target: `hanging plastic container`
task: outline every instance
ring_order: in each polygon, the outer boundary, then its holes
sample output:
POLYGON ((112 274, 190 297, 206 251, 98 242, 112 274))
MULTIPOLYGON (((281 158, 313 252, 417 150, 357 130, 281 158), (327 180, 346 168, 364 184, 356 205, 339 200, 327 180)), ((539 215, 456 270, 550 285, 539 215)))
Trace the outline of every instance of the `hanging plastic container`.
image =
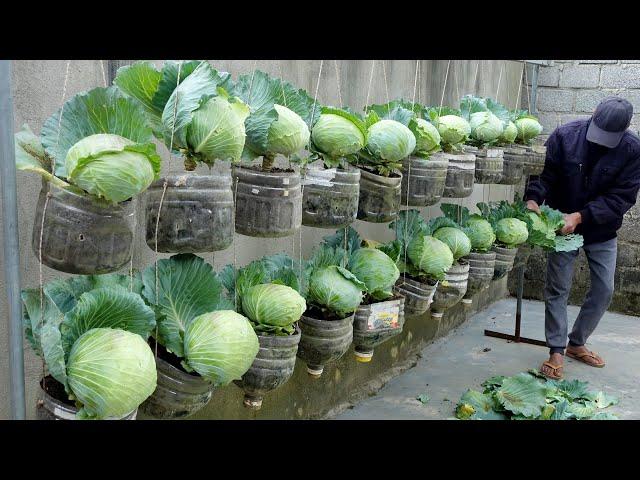
POLYGON ((494 245, 492 249, 496 254, 495 267, 493 279, 501 279, 511 271, 514 266, 514 262, 518 249, 519 248, 507 248, 494 245))
POLYGON ((348 165, 346 169, 338 168, 325 169, 321 168, 308 168, 303 176, 302 224, 306 226, 336 229, 343 228, 349 225, 355 220, 357 215, 360 185, 360 170, 348 165))
POLYGON ((496 252, 489 252, 481 253, 471 252, 465 259, 469 264, 469 272, 468 277, 467 290, 462 302, 468 304, 472 303, 472 296, 488 288, 493 278, 495 266, 496 252))
POLYGON ((354 354, 358 362, 366 363, 371 361, 375 347, 381 344, 391 338, 401 333, 404 325, 404 299, 401 295, 397 295, 396 298, 367 305, 361 305, 356 312, 353 328, 353 332, 354 354))
POLYGON ((500 184, 502 177, 504 165, 504 161, 503 157, 504 153, 503 149, 493 148, 484 148, 482 149, 477 149, 475 169, 475 183, 480 184, 500 184))
POLYGON ((244 390, 244 406, 254 410, 259 410, 262 406, 264 395, 286 383, 293 373, 296 360, 296 355, 301 337, 301 330, 297 326, 295 333, 287 336, 267 335, 258 334, 260 349, 252 365, 239 381, 233 382, 244 390))
POLYGON ((285 237, 291 235, 299 229, 302 223, 302 199, 300 175, 296 172, 290 171, 263 171, 258 168, 235 166, 233 170, 234 179, 237 183, 235 230, 241 234, 254 237, 269 238, 285 237))
POLYGON ((350 347, 353 339, 353 329, 354 315, 338 320, 325 320, 303 315, 298 323, 301 330, 301 337, 297 353, 298 357, 306 362, 308 374, 314 377, 319 377, 322 373, 325 365, 342 357, 350 347))
POLYGON ((446 153, 442 154, 448 159, 448 166, 443 197, 450 198, 465 198, 471 195, 473 191, 475 178, 475 166, 476 156, 472 153, 467 153, 457 154, 446 153))
POLYGON ((59 271, 75 274, 102 274, 114 272, 128 264, 131 258, 133 233, 135 227, 134 206, 131 200, 114 205, 104 202, 93 196, 77 194, 43 182, 36 209, 32 235, 32 249, 38 259, 40 250, 40 233, 42 227, 42 264, 59 271), (51 193, 47 206, 46 214, 44 209, 49 189, 51 193))
POLYGON ((500 184, 507 185, 516 185, 521 181, 524 175, 524 164, 526 149, 516 145, 512 145, 504 149, 503 160, 503 170, 500 184))
POLYGON ((436 317, 442 316, 443 312, 451 308, 461 301, 467 291, 469 271, 470 266, 468 262, 460 260, 451 267, 446 273, 444 281, 439 283, 435 292, 432 306, 433 316, 436 317))
POLYGON ((408 205, 420 207, 434 205, 440 200, 443 194, 446 180, 449 161, 443 153, 436 153, 425 159, 411 156, 403 161, 402 178, 402 205, 407 205, 407 191, 409 194, 408 205))
POLYGON ((211 252, 225 249, 233 243, 233 224, 234 212, 233 193, 231 187, 231 177, 229 173, 216 176, 187 174, 168 176, 153 183, 147 191, 145 211, 146 222, 146 240, 148 247, 155 251, 155 239, 156 225, 165 180, 167 184, 158 226, 158 252, 169 253, 198 253, 211 252))
MULTIPOLYGON (((77 420, 78 408, 68 398, 63 385, 58 382, 51 376, 47 376, 46 379, 41 380, 40 384, 42 399, 37 403, 36 416, 38 420, 77 420), (42 386, 46 384, 46 389, 42 386)), ((135 420, 137 415, 137 408, 135 410, 121 417, 109 417, 105 420, 135 420)))
POLYGON ((525 175, 538 175, 543 172, 546 156, 546 147, 543 145, 531 145, 533 146, 527 147, 524 159, 523 171, 525 175))
POLYGON ((404 307, 406 315, 416 316, 424 313, 429 310, 438 284, 437 281, 433 284, 419 282, 408 278, 404 278, 402 274, 392 289, 396 292, 404 297, 404 307))
POLYGON ((396 219, 400 207, 401 197, 402 173, 396 173, 389 177, 381 176, 361 168, 359 200, 357 218, 367 222, 378 223, 386 223, 396 219))
POLYGON ((159 419, 185 418, 197 412, 207 405, 211 398, 214 388, 213 384, 197 374, 191 374, 177 368, 161 358, 156 358, 157 378, 157 386, 154 392, 139 408, 147 415, 159 419))

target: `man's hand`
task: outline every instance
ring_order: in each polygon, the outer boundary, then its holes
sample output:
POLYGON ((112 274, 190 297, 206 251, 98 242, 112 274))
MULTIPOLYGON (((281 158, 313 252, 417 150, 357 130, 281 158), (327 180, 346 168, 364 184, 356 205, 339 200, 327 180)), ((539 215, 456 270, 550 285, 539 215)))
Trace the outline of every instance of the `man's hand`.
POLYGON ((529 210, 533 211, 538 214, 540 214, 541 213, 540 208, 536 201, 532 200, 528 200, 526 204, 526 206, 529 210))
POLYGON ((561 231, 562 235, 572 234, 575 230, 578 225, 582 222, 582 218, 580 212, 564 215, 564 220, 565 224, 561 231))

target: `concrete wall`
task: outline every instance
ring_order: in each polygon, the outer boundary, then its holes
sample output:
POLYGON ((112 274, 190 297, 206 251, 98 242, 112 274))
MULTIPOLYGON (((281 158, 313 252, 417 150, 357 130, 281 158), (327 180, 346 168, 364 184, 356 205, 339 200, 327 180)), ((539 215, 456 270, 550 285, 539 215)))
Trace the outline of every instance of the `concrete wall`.
MULTIPOLYGON (((607 96, 618 95, 632 103, 635 112, 630 128, 635 134, 640 132, 640 60, 558 60, 551 66, 540 67, 539 74, 536 106, 546 137, 559 125, 580 118, 589 118, 598 103, 607 96)), ((640 203, 636 204, 626 215, 623 226, 619 233, 618 255, 614 297, 611 310, 640 316, 640 236, 640 203)), ((525 285, 525 298, 542 299, 546 256, 541 250, 536 250, 529 260, 525 285)), ((582 251, 578 261, 570 300, 571 304, 581 304, 589 285, 589 271, 586 259, 582 251)), ((512 294, 516 294, 516 282, 513 274, 509 284, 512 294)), ((521 185, 518 190, 520 198, 525 186, 521 185)), ((527 105, 526 93, 523 94, 523 105, 527 105)), ((532 77, 529 70, 527 77, 530 81, 532 77)))
MULTIPOLYGON (((37 134, 43 122, 61 106, 65 79, 66 61, 13 61, 14 118, 16 129, 27 122, 37 134)), ((494 95, 500 83, 499 99, 508 104, 515 103, 522 64, 509 61, 450 61, 443 103, 457 104, 460 97, 466 93, 494 95)), ((340 78, 339 90, 334 61, 325 60, 318 92, 319 102, 326 104, 337 104, 340 92, 344 104, 360 111, 366 101, 372 61, 337 61, 340 78)), ((240 266, 265 254, 284 251, 297 257, 301 251, 305 257, 328 231, 303 227, 300 235, 278 240, 258 239, 237 235, 233 248, 203 256, 213 262, 216 270, 233 261, 234 249, 240 266)), ((31 234, 35 208, 41 181, 34 175, 18 172, 18 185, 20 229, 22 288, 38 286, 39 271, 37 259, 31 248, 31 234)), ((319 60, 297 61, 212 61, 213 67, 231 72, 234 76, 250 72, 254 67, 283 78, 314 93, 320 65, 319 60)), ((377 61, 374 71, 369 103, 386 102, 385 73, 389 100, 399 96, 412 99, 416 61, 386 61, 384 71, 381 61, 377 61)), ((75 60, 70 62, 66 93, 67 99, 76 93, 102 85, 110 70, 108 62, 75 60)), ((428 104, 440 104, 448 61, 421 61, 416 100, 428 104)), ((37 381, 42 372, 42 364, 25 342, 27 405, 28 416, 33 418, 39 391, 37 381)), ((459 201, 470 207, 477 202, 505 198, 513 195, 511 187, 478 185, 470 198, 459 201)), ((137 207, 139 225, 134 252, 134 267, 141 269, 153 262, 154 255, 144 242, 143 217, 137 207)), ((1 348, 0 356, 0 419, 9 416, 8 388, 8 348, 1 348)), ((393 237, 387 226, 356 221, 354 227, 365 237, 386 241, 393 237)), ((163 173, 182 170, 182 161, 176 157, 170 158, 165 147, 161 144, 159 148, 163 156, 163 173)), ((7 319, 4 275, 0 272, 0 289, 3 293, 0 305, 0 318, 7 319)), ((44 282, 66 275, 42 266, 44 282)), ((8 345, 6 320, 0 323, 0 345, 8 345)), ((427 216, 440 214, 438 207, 429 207, 422 212, 427 216)), ((217 169, 229 168, 220 164, 217 169)))

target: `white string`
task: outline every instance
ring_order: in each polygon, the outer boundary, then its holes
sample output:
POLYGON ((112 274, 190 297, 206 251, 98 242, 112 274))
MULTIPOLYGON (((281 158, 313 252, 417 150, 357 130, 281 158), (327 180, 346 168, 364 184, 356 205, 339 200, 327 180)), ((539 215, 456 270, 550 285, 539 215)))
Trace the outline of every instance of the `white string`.
POLYGON ((417 86, 418 79, 420 67, 420 61, 416 59, 416 66, 415 73, 413 90, 412 99, 412 110, 416 109, 415 108, 415 102, 417 86))
POLYGON ((105 71, 104 64, 104 60, 100 60, 100 63, 102 75, 104 87, 107 88, 107 83, 105 71))
POLYGON ((442 107, 443 105, 446 88, 451 60, 448 60, 447 67, 445 75, 444 83, 441 97, 439 111, 438 115, 442 114, 441 113, 442 107))
POLYGON ((338 95, 339 105, 342 109, 343 105, 343 104, 341 92, 341 88, 340 73, 339 69, 338 62, 337 60, 334 60, 334 64, 336 75, 337 91, 338 95))
POLYGON ((388 113, 390 114, 389 96, 389 92, 387 80, 386 69, 386 62, 382 59, 383 75, 385 88, 385 92, 387 107, 388 113))
POLYGON ((476 63, 476 68, 475 72, 473 86, 474 92, 477 96, 479 88, 477 88, 477 82, 481 60, 478 60, 477 65, 476 63))
POLYGON ((501 67, 500 69, 498 81, 496 93, 496 101, 498 101, 499 92, 503 73, 504 66, 504 62, 501 62, 501 67))
POLYGON ((459 82, 459 78, 458 80, 459 74, 459 68, 456 68, 455 73, 455 79, 456 91, 456 95, 457 99, 460 99, 459 82))
POLYGON ((527 75, 526 62, 523 62, 524 64, 525 84, 527 92, 527 99, 528 111, 530 112, 532 111, 531 104, 531 100, 530 96, 528 80, 527 75))
POLYGON ((365 105, 365 107, 369 105, 369 101, 372 84, 374 68, 375 68, 375 60, 372 60, 372 64, 371 68, 369 81, 366 98, 365 105))
POLYGON ((518 89, 517 98, 516 96, 515 110, 517 110, 519 105, 521 93, 521 89, 523 81, 524 74, 524 70, 526 67, 526 63, 522 61, 523 67, 523 72, 521 72, 520 77, 518 89))

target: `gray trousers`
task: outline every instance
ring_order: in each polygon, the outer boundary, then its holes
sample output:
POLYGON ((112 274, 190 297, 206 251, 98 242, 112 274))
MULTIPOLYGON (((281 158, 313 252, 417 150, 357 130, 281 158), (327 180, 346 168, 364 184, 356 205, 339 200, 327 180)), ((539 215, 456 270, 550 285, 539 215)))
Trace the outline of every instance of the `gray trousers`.
MULTIPOLYGON (((588 261, 590 272, 590 289, 586 296, 571 332, 568 336, 570 344, 574 346, 583 346, 596 327, 609 306, 613 295, 617 252, 617 238, 608 241, 583 246, 588 261)), ((578 250, 571 252, 556 252, 548 254, 545 290, 544 294, 545 302, 545 332, 547 344, 550 348, 551 353, 564 353, 567 343, 568 324, 567 309, 567 304, 573 280, 574 266, 578 254, 578 250)))

